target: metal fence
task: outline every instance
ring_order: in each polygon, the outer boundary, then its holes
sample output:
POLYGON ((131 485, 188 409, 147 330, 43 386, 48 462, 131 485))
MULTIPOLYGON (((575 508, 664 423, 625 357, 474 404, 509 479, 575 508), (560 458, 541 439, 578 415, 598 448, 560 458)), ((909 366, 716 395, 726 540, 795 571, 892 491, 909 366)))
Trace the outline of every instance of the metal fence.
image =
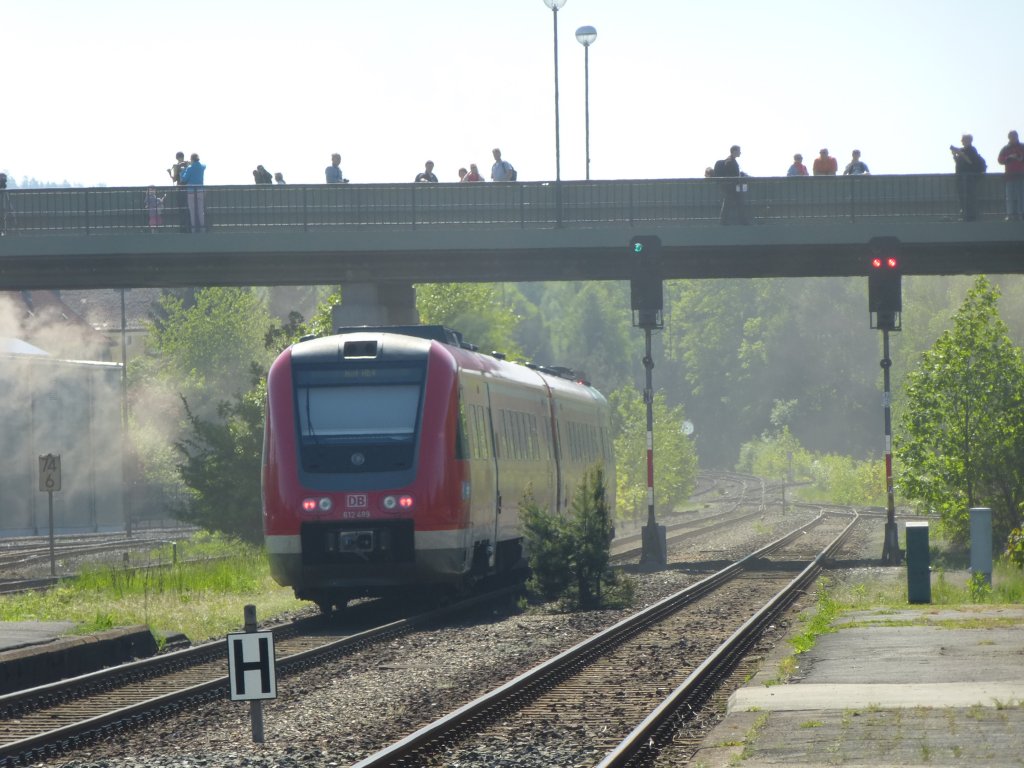
MULTIPOLYGON (((206 230, 312 230, 326 227, 408 229, 437 227, 456 228, 583 228, 607 224, 701 225, 718 222, 725 187, 738 181, 746 186, 743 198, 750 221, 755 224, 844 222, 895 217, 953 221, 960 218, 956 176, 950 175, 881 176, 592 181, 530 183, 370 184, 203 187, 206 230)), ((161 187, 156 192, 164 201, 152 226, 145 201, 149 188, 77 188, 8 190, 11 211, 6 220, 7 235, 65 234, 168 233, 190 230, 185 187, 161 187)), ((995 174, 979 178, 976 191, 980 218, 1003 216, 1003 181, 995 174)))

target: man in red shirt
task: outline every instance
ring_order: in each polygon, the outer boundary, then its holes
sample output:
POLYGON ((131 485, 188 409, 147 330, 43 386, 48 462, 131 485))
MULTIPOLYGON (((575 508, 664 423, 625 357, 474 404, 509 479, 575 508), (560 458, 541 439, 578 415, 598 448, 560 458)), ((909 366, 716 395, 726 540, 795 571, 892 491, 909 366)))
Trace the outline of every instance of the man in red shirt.
POLYGON ((998 162, 1005 167, 1004 177, 1005 181, 1006 221, 1021 220, 1024 216, 1024 146, 1020 143, 1017 131, 1013 130, 1008 133, 1009 143, 1003 147, 998 156, 998 162))
POLYGON ((812 171, 814 176, 823 175, 829 175, 834 176, 837 174, 838 164, 836 158, 830 156, 827 148, 820 149, 819 157, 814 160, 812 171))

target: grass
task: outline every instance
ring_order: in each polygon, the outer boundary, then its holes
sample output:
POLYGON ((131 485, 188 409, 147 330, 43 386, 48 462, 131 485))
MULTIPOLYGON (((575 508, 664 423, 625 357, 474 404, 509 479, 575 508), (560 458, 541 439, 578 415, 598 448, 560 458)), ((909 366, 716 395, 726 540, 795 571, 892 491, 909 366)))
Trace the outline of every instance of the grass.
POLYGON ((84 568, 78 579, 66 580, 47 592, 24 593, 0 598, 0 621, 70 621, 76 623, 72 633, 83 634, 122 626, 146 624, 161 644, 166 635, 181 632, 195 643, 217 637, 242 627, 244 605, 255 604, 259 620, 307 605, 296 600, 290 588, 280 587, 271 579, 266 554, 259 548, 202 533, 187 543, 179 542, 176 553, 170 544, 133 557, 135 561, 111 565, 98 565, 84 568), (210 558, 196 562, 197 557, 210 558))

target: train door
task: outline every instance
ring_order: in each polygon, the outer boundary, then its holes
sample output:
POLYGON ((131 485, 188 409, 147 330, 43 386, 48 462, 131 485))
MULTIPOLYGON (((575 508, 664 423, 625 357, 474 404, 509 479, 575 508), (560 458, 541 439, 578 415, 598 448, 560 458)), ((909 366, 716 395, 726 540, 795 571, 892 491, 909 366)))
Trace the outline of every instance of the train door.
POLYGON ((484 385, 487 393, 486 424, 486 430, 490 445, 490 453, 492 460, 494 483, 492 498, 493 502, 493 522, 491 528, 491 546, 489 551, 488 566, 492 568, 495 566, 501 520, 502 507, 501 480, 501 463, 499 459, 499 449, 494 426, 494 410, 492 406, 491 389, 490 385, 484 385))
POLYGON ((470 568, 476 574, 484 574, 493 565, 499 502, 499 484, 496 448, 491 421, 489 388, 485 379, 479 373, 462 370, 462 390, 461 397, 465 425, 469 446, 469 471, 464 493, 468 494, 470 510, 469 540, 465 544, 472 549, 470 568))

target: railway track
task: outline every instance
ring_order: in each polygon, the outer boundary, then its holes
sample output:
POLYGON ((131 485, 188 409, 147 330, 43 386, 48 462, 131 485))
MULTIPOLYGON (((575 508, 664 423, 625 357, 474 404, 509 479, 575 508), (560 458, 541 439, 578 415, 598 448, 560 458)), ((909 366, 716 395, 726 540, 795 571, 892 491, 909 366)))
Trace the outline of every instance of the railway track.
MULTIPOLYGON (((0 696, 0 766, 7 768, 27 765, 78 749, 108 735, 139 727, 159 718, 208 701, 228 697, 227 654, 224 639, 21 692, 0 696)), ((347 610, 345 627, 336 626, 318 616, 271 628, 275 637, 276 671, 280 678, 341 657, 376 642, 392 639, 425 626, 517 594, 519 587, 508 587, 431 611, 406 617, 400 615, 403 607, 392 605, 384 609, 398 616, 382 622, 375 603, 358 604, 347 610)))
MULTIPOLYGON (((671 544, 674 539, 704 535, 726 527, 754 519, 764 512, 766 505, 766 485, 759 478, 723 473, 715 473, 704 479, 704 486, 690 498, 693 499, 716 491, 720 496, 704 504, 708 509, 683 513, 673 513, 663 517, 668 543, 671 544), (710 511, 720 506, 725 508, 718 511, 710 511)), ((638 531, 616 537, 612 544, 610 553, 612 562, 618 564, 640 556, 642 552, 642 534, 638 531)))
POLYGON ((835 553, 854 526, 849 517, 821 516, 747 557, 585 641, 356 764, 357 768, 392 766, 590 765, 623 766, 645 749, 657 749, 678 722, 693 717, 766 626, 811 584, 825 559, 835 553))

